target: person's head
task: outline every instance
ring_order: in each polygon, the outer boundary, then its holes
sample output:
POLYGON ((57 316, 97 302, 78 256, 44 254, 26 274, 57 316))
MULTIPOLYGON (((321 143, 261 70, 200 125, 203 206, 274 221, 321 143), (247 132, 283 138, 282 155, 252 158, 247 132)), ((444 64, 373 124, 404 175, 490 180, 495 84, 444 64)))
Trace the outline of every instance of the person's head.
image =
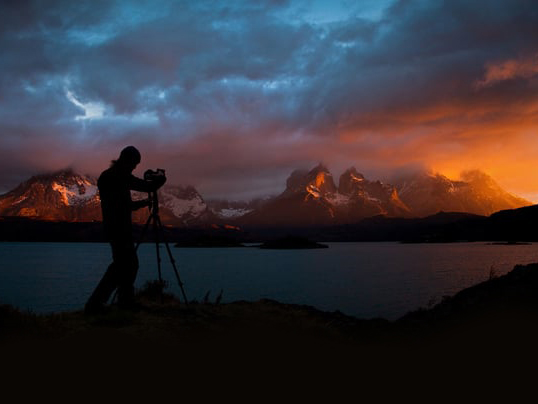
POLYGON ((127 171, 132 172, 141 161, 141 155, 139 151, 133 146, 127 146, 122 150, 118 159, 113 161, 114 166, 119 166, 127 171))

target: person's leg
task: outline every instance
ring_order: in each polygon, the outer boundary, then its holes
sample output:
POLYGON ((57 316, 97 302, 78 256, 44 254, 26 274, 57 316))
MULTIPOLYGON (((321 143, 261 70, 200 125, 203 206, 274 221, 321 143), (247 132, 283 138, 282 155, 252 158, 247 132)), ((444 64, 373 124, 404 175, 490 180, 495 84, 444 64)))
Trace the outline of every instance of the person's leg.
POLYGON ((105 305, 118 285, 118 267, 115 262, 112 262, 105 273, 85 305, 85 311, 89 313, 93 312, 97 313, 103 311, 105 305))
POLYGON ((118 249, 118 257, 117 261, 119 269, 118 274, 118 304, 124 307, 128 307, 134 304, 134 285, 139 266, 138 260, 133 242, 127 242, 122 244, 121 249, 118 249))

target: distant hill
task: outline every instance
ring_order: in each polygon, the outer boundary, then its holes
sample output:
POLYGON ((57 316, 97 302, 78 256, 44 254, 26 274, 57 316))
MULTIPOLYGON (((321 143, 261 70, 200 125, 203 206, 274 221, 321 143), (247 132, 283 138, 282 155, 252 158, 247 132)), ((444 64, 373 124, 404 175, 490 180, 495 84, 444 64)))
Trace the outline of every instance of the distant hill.
MULTIPOLYGON (((389 217, 382 215, 366 218, 355 223, 338 225, 265 227, 240 228, 235 226, 214 224, 189 227, 164 226, 169 241, 180 242, 189 245, 205 240, 226 240, 232 243, 243 243, 262 242, 288 236, 305 237, 317 242, 358 241, 396 241, 412 243, 435 242, 484 241, 538 241, 538 232, 535 225, 538 221, 538 204, 533 206, 501 211, 489 216, 485 216, 455 212, 442 212, 423 218, 407 218, 389 217)), ((103 241, 101 222, 68 222, 46 221, 16 217, 0 217, 0 241, 103 241)), ((134 225, 135 236, 139 235, 143 226, 139 223, 134 225)))
POLYGON ((391 218, 380 216, 365 219, 357 223, 349 225, 332 226, 323 231, 323 240, 330 241, 391 241, 414 242, 449 242, 472 241, 538 241, 538 232, 535 225, 538 221, 538 204, 520 208, 500 211, 488 216, 484 216, 455 212, 440 212, 434 215, 422 218, 391 218))

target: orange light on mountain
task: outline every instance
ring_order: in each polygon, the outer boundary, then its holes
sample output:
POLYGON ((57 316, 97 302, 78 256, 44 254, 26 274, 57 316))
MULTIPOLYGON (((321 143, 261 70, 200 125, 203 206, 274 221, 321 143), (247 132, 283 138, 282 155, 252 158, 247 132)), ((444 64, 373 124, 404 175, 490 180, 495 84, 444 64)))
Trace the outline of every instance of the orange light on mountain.
POLYGON ((325 173, 321 172, 317 174, 315 182, 317 188, 319 189, 325 182, 325 173))

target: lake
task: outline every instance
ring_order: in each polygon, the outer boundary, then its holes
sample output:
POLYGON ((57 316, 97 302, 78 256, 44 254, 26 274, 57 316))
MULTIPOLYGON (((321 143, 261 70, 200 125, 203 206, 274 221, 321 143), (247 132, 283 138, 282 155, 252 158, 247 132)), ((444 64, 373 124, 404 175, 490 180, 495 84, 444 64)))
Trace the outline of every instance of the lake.
MULTIPOLYGON (((410 244, 387 243, 328 243, 329 249, 299 250, 265 250, 254 248, 171 248, 188 299, 201 301, 209 290, 209 300, 213 302, 222 289, 222 301, 273 299, 286 303, 307 304, 326 311, 338 310, 346 314, 361 318, 381 317, 395 319, 411 310, 429 306, 465 288, 488 279, 491 273, 502 276, 516 265, 538 262, 538 245, 489 245, 484 243, 410 244)), ((41 313, 81 309, 109 264, 111 255, 109 245, 102 243, 18 243, 2 242, 0 246, 0 303, 9 303, 21 309, 41 313)), ((136 286, 141 287, 146 281, 158 279, 155 244, 142 244, 139 251, 140 268, 136 286)), ((169 291, 182 297, 165 247, 161 246, 163 278, 169 282, 169 291)))

